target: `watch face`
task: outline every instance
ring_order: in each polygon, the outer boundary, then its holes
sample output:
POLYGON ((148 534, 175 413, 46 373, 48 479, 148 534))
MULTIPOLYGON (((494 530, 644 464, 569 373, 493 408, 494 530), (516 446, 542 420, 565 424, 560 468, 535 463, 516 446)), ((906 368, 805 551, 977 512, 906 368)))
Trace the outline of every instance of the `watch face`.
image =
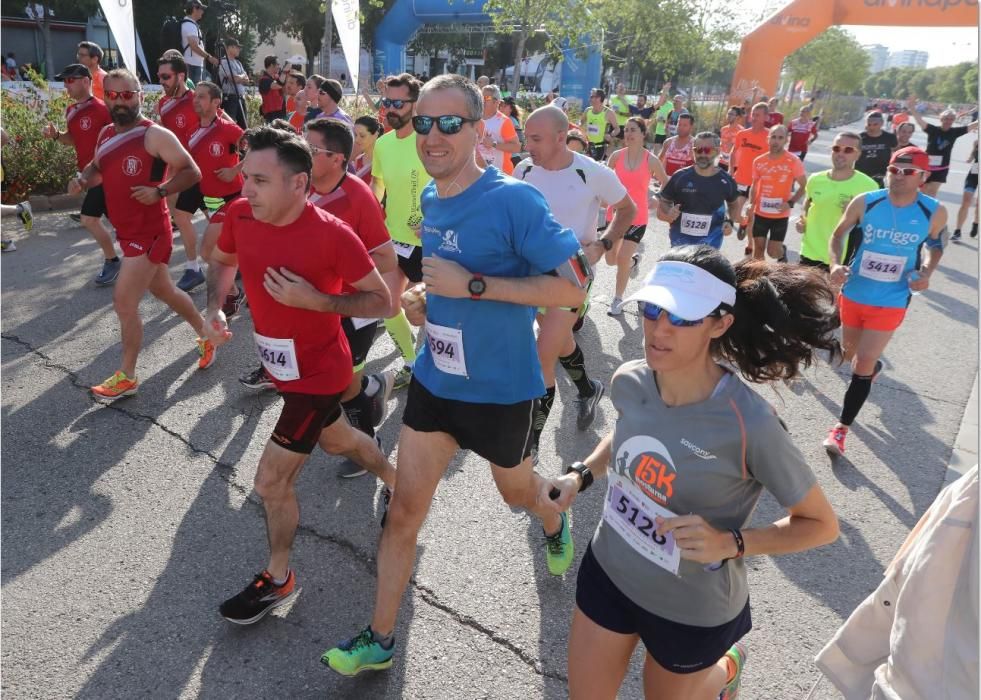
POLYGON ((469 283, 469 291, 471 295, 478 296, 484 293, 486 286, 486 282, 481 279, 472 279, 469 283))

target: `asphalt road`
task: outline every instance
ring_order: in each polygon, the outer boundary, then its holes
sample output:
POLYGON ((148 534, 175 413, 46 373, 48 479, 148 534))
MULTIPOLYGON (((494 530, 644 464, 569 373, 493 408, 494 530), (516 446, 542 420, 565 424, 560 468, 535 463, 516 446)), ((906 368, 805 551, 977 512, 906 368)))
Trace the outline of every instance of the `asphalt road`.
MULTIPOLYGON (((298 482, 302 511, 293 560, 303 592, 296 603, 252 628, 237 628, 218 618, 217 603, 242 588, 266 561, 263 510, 251 488, 257 460, 279 412, 275 394, 253 395, 235 380, 254 360, 247 318, 233 322, 236 337, 207 371, 196 371, 193 333, 158 302, 148 298, 141 306, 147 325, 139 395, 106 408, 91 401, 87 389, 116 370, 120 347, 110 291, 90 284, 99 264, 97 246, 63 213, 40 214, 30 236, 4 221, 19 250, 2 258, 2 693, 12 699, 160 697, 397 698, 564 698, 567 646, 577 566, 561 580, 546 573, 540 528, 525 515, 508 510, 496 493, 485 462, 461 453, 445 477, 420 540, 417 570, 403 604, 398 631, 400 650, 392 670, 349 680, 327 671, 317 660, 322 651, 367 623, 372 602, 380 487, 367 478, 347 482, 336 478, 337 461, 315 453, 298 482)), ((776 405, 840 515, 842 537, 832 546, 800 555, 750 559, 753 620, 742 698, 802 698, 819 680, 812 658, 856 605, 875 587, 897 547, 939 491, 978 363, 978 246, 976 238, 949 247, 929 290, 913 301, 906 322, 885 354, 886 368, 848 441, 848 458, 832 465, 820 445, 838 410, 850 374, 844 369, 818 365, 792 386, 760 389, 776 405)), ((614 270, 602 267, 588 322, 579 335, 590 373, 606 382, 624 360, 640 356, 639 320, 632 312, 617 320, 606 316, 614 270)), ((559 372, 559 396, 543 441, 541 471, 550 475, 586 453, 611 429, 615 411, 605 397, 595 424, 584 434, 575 430, 572 384, 559 372)), ((584 493, 572 513, 578 560, 600 517, 603 488, 584 493)), ((971 139, 957 143, 953 172, 941 197, 955 215, 971 139)), ((668 246, 664 224, 654 223, 645 240, 643 270, 668 246)), ((394 461, 404 392, 380 433, 394 461)), ((391 342, 383 336, 371 353, 371 370, 399 365, 391 342)), ((808 157, 809 170, 828 166, 829 132, 824 132, 808 157)), ((620 696, 640 698, 639 652, 620 696)), ((781 517, 775 501, 765 496, 755 518, 761 524, 781 517)), ((724 248, 733 260, 742 256, 739 243, 730 238, 724 248)), ((817 687, 814 698, 836 697, 826 682, 817 687)), ((178 245, 172 268, 177 279, 184 258, 178 245)), ((800 236, 790 234, 791 258, 795 258, 800 236)))

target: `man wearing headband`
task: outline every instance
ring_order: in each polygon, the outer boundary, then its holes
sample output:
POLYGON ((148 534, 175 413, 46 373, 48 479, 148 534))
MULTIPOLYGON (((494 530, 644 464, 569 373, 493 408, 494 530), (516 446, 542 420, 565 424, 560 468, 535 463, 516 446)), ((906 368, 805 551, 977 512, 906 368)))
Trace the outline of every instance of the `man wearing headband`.
POLYGON ((351 117, 340 108, 339 104, 342 98, 342 85, 336 80, 327 78, 320 87, 319 92, 318 102, 321 109, 321 117, 336 119, 346 122, 353 130, 353 121, 351 117))
POLYGON ((611 400, 618 416, 616 426, 584 461, 568 465, 563 476, 552 480, 559 507, 570 506, 579 493, 605 477, 602 518, 580 564, 569 644, 568 671, 570 698, 615 698, 639 641, 644 645, 644 685, 657 688, 662 698, 736 698, 748 650, 741 640, 752 626, 745 555, 798 553, 834 541, 838 531, 835 515, 810 467, 770 404, 737 376, 737 372, 751 382, 789 380, 821 352, 838 350, 832 291, 822 277, 797 273, 792 266, 740 262, 734 267, 717 249, 701 245, 674 247, 656 263, 643 288, 627 300, 639 302, 643 318, 644 356, 621 365, 611 381, 611 400), (750 527, 755 508, 766 489, 787 513, 773 525, 750 527))
POLYGON ((912 296, 928 289, 930 276, 939 264, 945 243, 947 212, 938 201, 919 191, 929 175, 929 156, 920 148, 908 147, 894 153, 888 166, 887 191, 876 191, 857 196, 849 204, 830 241, 831 283, 843 285, 839 299, 843 346, 846 359, 851 360, 853 374, 845 396, 838 423, 830 431, 823 445, 832 456, 844 455, 847 432, 870 393, 872 383, 884 365, 879 358, 903 320, 912 296), (927 264, 922 265, 921 246, 925 243, 928 254, 927 264), (849 256, 845 259, 846 237, 849 256))

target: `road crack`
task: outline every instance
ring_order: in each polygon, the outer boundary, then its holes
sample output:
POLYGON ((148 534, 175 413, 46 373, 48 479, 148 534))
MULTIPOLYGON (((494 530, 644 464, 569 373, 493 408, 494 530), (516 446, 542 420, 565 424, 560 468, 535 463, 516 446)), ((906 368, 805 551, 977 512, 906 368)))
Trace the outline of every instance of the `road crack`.
MULTIPOLYGON (((249 489, 236 482, 233 478, 237 470, 235 465, 223 462, 212 451, 196 446, 191 441, 161 422, 154 416, 129 409, 123 404, 103 404, 92 396, 90 387, 81 381, 77 372, 57 362, 31 343, 14 334, 0 332, 0 338, 16 344, 40 360, 44 367, 64 374, 74 387, 84 392, 92 402, 102 408, 115 411, 133 420, 148 422, 166 434, 176 439, 195 454, 206 457, 218 468, 218 476, 248 502, 261 510, 262 506, 261 500, 249 489)), ((544 663, 497 631, 442 601, 434 590, 420 583, 413 574, 410 583, 416 596, 428 606, 445 614, 453 621, 474 631, 515 655, 523 663, 537 675, 565 683, 569 679, 564 675, 546 669, 544 663)), ((299 524, 297 533, 337 547, 349 555, 371 576, 377 576, 376 561, 374 554, 364 550, 351 540, 324 533, 312 527, 299 524)), ((246 414, 246 422, 257 418, 255 409, 246 414)))

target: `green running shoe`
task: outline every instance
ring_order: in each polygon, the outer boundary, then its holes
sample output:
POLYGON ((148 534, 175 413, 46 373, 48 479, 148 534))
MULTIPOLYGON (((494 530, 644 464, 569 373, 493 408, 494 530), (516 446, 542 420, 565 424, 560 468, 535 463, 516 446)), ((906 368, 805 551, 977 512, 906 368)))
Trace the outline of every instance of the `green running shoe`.
POLYGON ((395 648, 394 644, 388 649, 383 648, 380 643, 374 640, 373 633, 369 625, 356 636, 351 639, 341 643, 337 647, 327 650, 321 657, 321 662, 340 674, 351 677, 365 670, 385 670, 391 666, 395 648))
POLYGON ((735 674, 731 681, 726 685, 719 697, 722 700, 736 700, 739 696, 739 687, 741 678, 741 674, 746 662, 748 655, 747 647, 741 643, 736 643, 727 651, 725 656, 732 660, 736 669, 735 674))
POLYGON ((574 557, 574 545, 571 535, 567 513, 563 512, 561 516, 561 529, 553 535, 545 535, 548 570, 552 575, 561 576, 570 568, 574 557))

